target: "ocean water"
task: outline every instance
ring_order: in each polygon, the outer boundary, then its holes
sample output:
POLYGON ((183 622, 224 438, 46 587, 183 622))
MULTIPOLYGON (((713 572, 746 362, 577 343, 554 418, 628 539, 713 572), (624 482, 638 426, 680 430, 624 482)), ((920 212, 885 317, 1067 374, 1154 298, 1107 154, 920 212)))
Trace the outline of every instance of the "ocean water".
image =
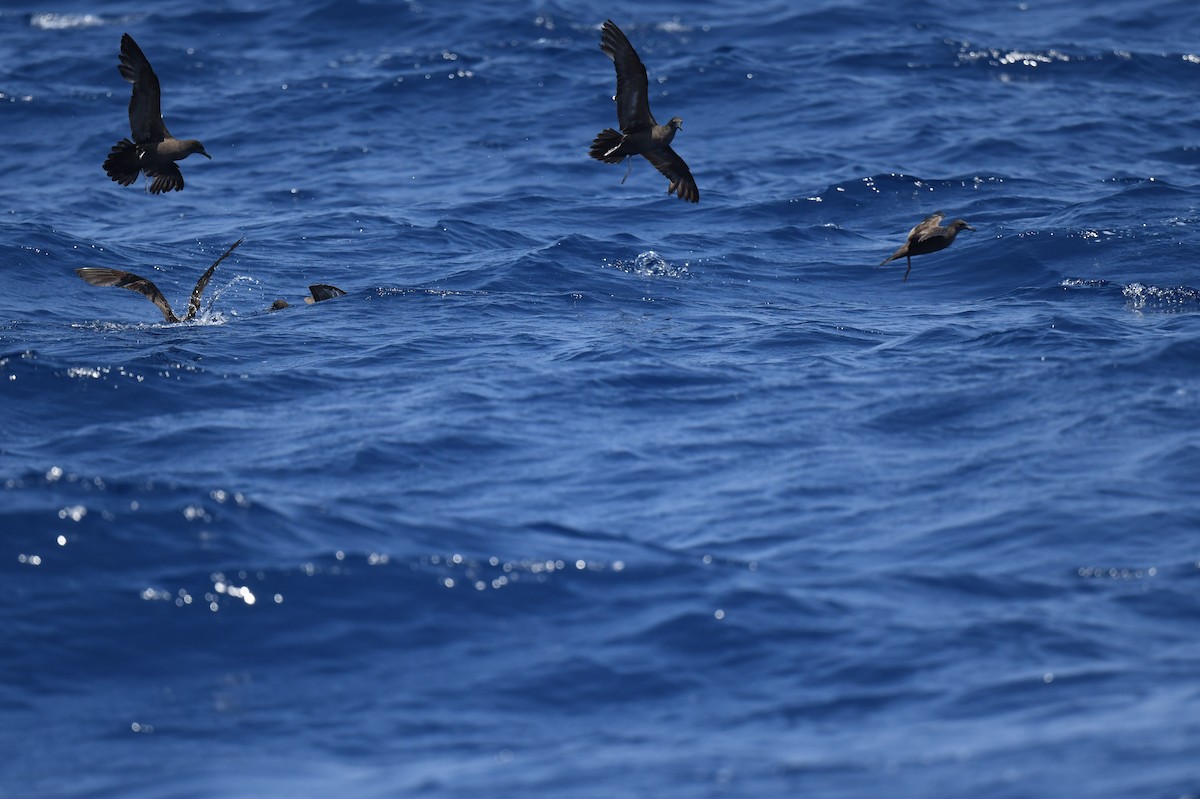
POLYGON ((0 797, 935 797, 1183 797, 1200 795, 1200 7, 1190 1, 866 2, 431 3, 318 0, 35 5, 16 0, 0 9, 0 267, 0 797), (591 137, 615 123, 613 66, 598 49, 599 24, 611 16, 647 62, 657 118, 684 117, 675 145, 701 187, 697 207, 666 196, 666 180, 640 159, 631 173, 587 159, 591 137), (161 197, 110 182, 99 165, 127 128, 128 87, 115 70, 123 32, 136 38, 158 73, 170 131, 202 140, 214 158, 182 161, 186 190, 161 197), (143 297, 81 282, 75 267, 113 267, 152 277, 178 310, 201 272, 240 236, 247 240, 217 271, 195 322, 169 326, 143 297), (939 209, 974 226, 945 251, 879 267, 919 219, 939 209), (308 307, 299 302, 310 283, 334 283, 348 295, 308 307))

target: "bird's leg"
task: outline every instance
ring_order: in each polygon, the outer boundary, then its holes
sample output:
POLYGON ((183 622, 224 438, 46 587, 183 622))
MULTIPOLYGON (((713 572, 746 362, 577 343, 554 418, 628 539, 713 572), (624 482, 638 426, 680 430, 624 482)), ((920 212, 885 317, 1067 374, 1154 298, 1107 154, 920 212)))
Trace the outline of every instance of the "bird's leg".
POLYGON ((911 270, 911 256, 907 256, 907 268, 902 282, 906 282, 908 278, 909 274, 911 270))
POLYGON ((631 174, 633 162, 632 160, 632 156, 626 156, 624 160, 628 162, 627 170, 621 181, 622 186, 631 174))

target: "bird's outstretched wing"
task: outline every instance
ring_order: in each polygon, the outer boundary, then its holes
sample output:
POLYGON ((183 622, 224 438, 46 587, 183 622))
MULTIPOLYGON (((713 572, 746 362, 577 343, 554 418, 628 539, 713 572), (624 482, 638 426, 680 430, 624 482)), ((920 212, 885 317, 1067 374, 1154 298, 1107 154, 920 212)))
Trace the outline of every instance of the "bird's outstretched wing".
POLYGON ((199 310, 203 293, 218 265, 226 258, 244 241, 244 236, 228 248, 205 272, 200 278, 192 292, 187 313, 183 321, 190 321, 195 317, 199 310))
POLYGON ((668 193, 674 193, 681 199, 697 204, 699 200, 699 193, 698 188, 688 167, 681 157, 668 146, 655 150, 647 150, 641 153, 654 167, 670 181, 668 193))
POLYGON ((602 25, 600 49, 614 62, 617 79, 616 103, 619 125, 623 133, 627 134, 650 129, 656 125, 648 104, 648 80, 645 67, 628 39, 612 21, 608 20, 602 25))
POLYGON ((925 240, 934 231, 939 227, 945 216, 944 212, 940 211, 936 211, 928 216, 910 230, 908 237, 909 243, 916 243, 925 240))
POLYGON ((148 189, 151 194, 159 194, 171 191, 178 191, 184 188, 184 179, 177 165, 173 162, 165 162, 144 171, 153 179, 148 189))
POLYGON ((172 323, 181 321, 176 316, 161 291, 150 280, 125 271, 103 268, 77 268, 76 273, 87 282, 96 286, 125 288, 139 293, 151 300, 162 312, 166 322, 172 323))
POLYGON ((150 141, 160 141, 170 137, 162 118, 159 81, 148 60, 137 44, 127 33, 121 39, 119 70, 123 78, 134 86, 129 107, 129 117, 132 136, 135 143, 140 144, 150 141))

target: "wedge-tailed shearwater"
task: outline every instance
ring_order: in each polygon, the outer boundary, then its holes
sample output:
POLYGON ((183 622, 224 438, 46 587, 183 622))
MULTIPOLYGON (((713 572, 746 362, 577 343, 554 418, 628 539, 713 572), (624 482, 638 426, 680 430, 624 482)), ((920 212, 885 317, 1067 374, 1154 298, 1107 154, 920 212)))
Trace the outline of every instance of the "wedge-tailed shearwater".
POLYGON ((941 250, 951 245, 960 230, 975 230, 962 219, 956 219, 946 226, 939 225, 946 215, 941 211, 936 211, 912 228, 908 234, 907 241, 890 256, 881 262, 881 266, 897 258, 906 257, 908 266, 902 282, 906 282, 911 268, 911 256, 926 254, 941 250))
POLYGON ((244 236, 228 248, 201 276, 192 292, 186 315, 181 318, 176 315, 165 297, 152 281, 132 273, 114 269, 100 268, 79 268, 74 271, 87 282, 96 286, 111 286, 123 288, 140 293, 152 301, 162 311, 166 323, 177 323, 190 321, 195 317, 200 307, 202 294, 217 266, 226 258, 244 241, 244 236))
MULTIPOLYGON (((346 292, 334 286, 326 284, 315 284, 309 286, 310 296, 306 296, 303 301, 307 304, 312 304, 337 297, 344 296, 346 292)), ((276 299, 269 310, 279 310, 290 307, 289 303, 282 299, 276 299)))
POLYGON ((669 180, 668 194, 674 193, 681 199, 694 203, 699 202, 699 191, 686 163, 670 146, 677 130, 682 129, 683 119, 673 116, 666 125, 657 125, 648 105, 648 79, 645 67, 627 38, 612 20, 607 20, 602 27, 600 48, 614 63, 617 78, 616 103, 620 132, 610 128, 602 131, 595 138, 589 152, 592 158, 614 164, 640 154, 669 180))
POLYGON ((195 152, 211 159, 201 142, 189 139, 179 140, 171 136, 162 117, 159 81, 145 55, 129 35, 125 33, 121 40, 119 71, 123 78, 133 85, 129 113, 132 140, 123 138, 111 150, 103 166, 112 180, 126 186, 135 182, 141 171, 151 179, 148 189, 151 194, 184 189, 184 180, 176 162, 195 152))

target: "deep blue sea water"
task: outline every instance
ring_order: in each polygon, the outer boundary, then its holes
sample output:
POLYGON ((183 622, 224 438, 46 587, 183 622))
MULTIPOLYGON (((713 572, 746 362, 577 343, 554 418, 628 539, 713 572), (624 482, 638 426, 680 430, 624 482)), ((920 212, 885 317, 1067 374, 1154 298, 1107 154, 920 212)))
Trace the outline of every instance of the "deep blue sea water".
POLYGON ((1200 796, 1200 7, 1193 1, 866 2, 406 3, 330 0, 32 4, 15 0, 0 11, 0 797, 1040 797, 1200 796), (697 207, 666 196, 666 181, 640 159, 630 176, 586 157, 592 136, 615 123, 613 67, 598 48, 599 24, 611 16, 647 62, 656 116, 685 118, 674 147, 690 164, 703 196, 697 207), (127 128, 128 87, 115 68, 123 32, 136 38, 159 74, 170 131, 203 140, 213 158, 182 161, 186 190, 161 197, 110 182, 99 165, 127 128), (115 267, 150 276, 180 309, 200 272, 240 236, 247 240, 217 271, 198 321, 168 326, 141 296, 79 281, 75 267, 115 267), (942 253, 877 267, 918 220, 939 209, 975 227, 942 253), (308 307, 298 302, 311 282, 340 285, 349 295, 308 307))

